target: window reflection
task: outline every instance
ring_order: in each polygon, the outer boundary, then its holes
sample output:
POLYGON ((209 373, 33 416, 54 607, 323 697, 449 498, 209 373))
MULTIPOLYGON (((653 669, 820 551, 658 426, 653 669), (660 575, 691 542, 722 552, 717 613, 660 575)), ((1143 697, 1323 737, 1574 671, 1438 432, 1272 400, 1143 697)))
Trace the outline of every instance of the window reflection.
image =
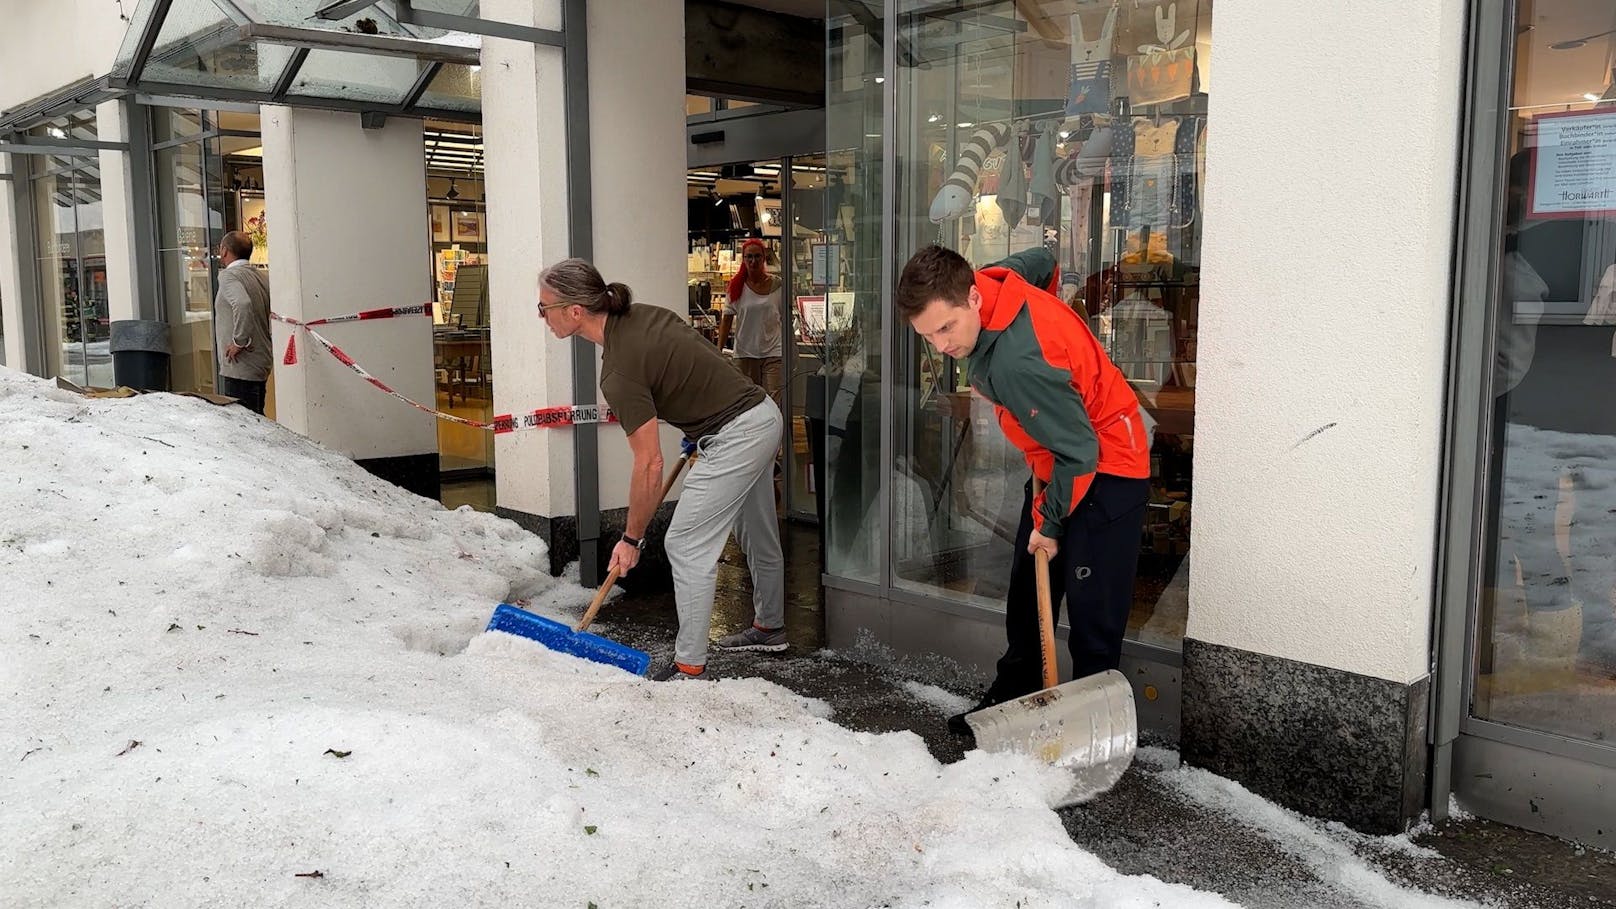
MULTIPOLYGON (((980 268, 1027 249, 1048 247, 1060 262, 1062 298, 1082 313, 1153 419, 1151 502, 1144 532, 1130 637, 1176 648, 1186 621, 1204 157, 1210 52, 1211 0, 1163 6, 1004 1, 962 11, 906 2, 900 16, 904 46, 927 65, 899 68, 897 94, 900 179, 898 261, 931 242, 954 248, 980 268)), ((897 333, 895 449, 892 534, 894 583, 918 591, 1002 609, 1028 467, 999 430, 990 404, 971 393, 964 364, 941 356, 907 331, 897 333)))
MULTIPOLYGON (((95 156, 42 156, 33 164, 32 185, 46 355, 46 371, 82 385, 111 386, 113 381, 109 343, 109 319, 100 166, 95 156)), ((41 137, 96 139, 94 112, 84 111, 58 118, 29 132, 41 137)))
POLYGON ((1508 158, 1494 341, 1492 468, 1488 488, 1489 540, 1477 652, 1476 716, 1591 741, 1610 740, 1616 710, 1616 519, 1616 410, 1602 392, 1616 382, 1616 125, 1616 75, 1609 70, 1616 38, 1608 34, 1610 4, 1591 0, 1540 2, 1521 5, 1508 136, 1508 158))

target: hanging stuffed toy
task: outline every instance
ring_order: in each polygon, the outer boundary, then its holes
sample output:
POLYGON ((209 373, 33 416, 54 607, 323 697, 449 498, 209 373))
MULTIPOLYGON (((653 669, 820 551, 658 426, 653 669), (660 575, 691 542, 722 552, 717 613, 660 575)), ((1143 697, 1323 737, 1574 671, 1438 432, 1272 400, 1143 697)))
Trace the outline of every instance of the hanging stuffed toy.
POLYGON ((1111 98, 1111 83, 1113 40, 1118 10, 1114 5, 1108 12, 1098 41, 1085 42, 1081 18, 1077 13, 1070 14, 1069 21, 1072 38, 1070 70, 1066 109, 1068 117, 1089 113, 1104 113, 1108 111, 1111 98))
POLYGON ((1189 97, 1193 93, 1195 74, 1195 51, 1193 46, 1185 47, 1191 36, 1189 28, 1178 32, 1176 18, 1176 2, 1154 9, 1158 43, 1141 45, 1138 49, 1141 56, 1128 57, 1127 87, 1130 100, 1136 106, 1171 102, 1189 97))
POLYGON ((997 204, 1003 214, 1007 226, 1012 229, 1018 226, 1027 210, 1028 204, 1027 183, 1022 150, 1027 128, 1023 125, 1017 127, 1005 150, 1004 163, 1001 172, 997 197, 997 204))
POLYGON ((1031 179, 1028 189, 1027 197, 1031 218, 1038 223, 1046 223, 1059 213, 1059 197, 1053 173, 1055 153, 1056 134, 1061 124, 1056 120, 1046 120, 1033 125, 1033 153, 1031 179))
POLYGON ((968 212, 985 160, 998 148, 1005 145, 1011 134, 1009 123, 989 124, 976 130, 960 150, 956 167, 932 201, 929 213, 930 220, 935 223, 957 218, 968 212))
POLYGON ((1109 127, 1095 128, 1088 139, 1084 141, 1076 153, 1055 162, 1052 172, 1055 185, 1059 187, 1070 187, 1093 179, 1103 174, 1111 154, 1113 145, 1113 130, 1109 127))

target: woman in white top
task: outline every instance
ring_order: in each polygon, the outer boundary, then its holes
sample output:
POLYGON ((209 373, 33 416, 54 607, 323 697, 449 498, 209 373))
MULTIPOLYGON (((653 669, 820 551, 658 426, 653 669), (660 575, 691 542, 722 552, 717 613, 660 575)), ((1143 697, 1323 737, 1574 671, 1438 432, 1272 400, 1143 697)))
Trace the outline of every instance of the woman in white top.
POLYGON ((761 240, 750 239, 743 243, 741 268, 729 283, 726 319, 733 319, 735 360, 743 374, 760 386, 779 404, 782 379, 781 279, 767 270, 767 248, 761 240))

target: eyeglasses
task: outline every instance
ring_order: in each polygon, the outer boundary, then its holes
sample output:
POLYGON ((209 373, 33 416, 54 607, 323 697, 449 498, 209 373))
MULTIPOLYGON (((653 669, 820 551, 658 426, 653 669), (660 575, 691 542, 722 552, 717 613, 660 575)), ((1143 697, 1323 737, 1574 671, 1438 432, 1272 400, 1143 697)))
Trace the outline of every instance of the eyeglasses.
POLYGON ((537 308, 541 316, 550 310, 565 308, 574 305, 566 302, 560 302, 547 305, 541 303, 537 308))

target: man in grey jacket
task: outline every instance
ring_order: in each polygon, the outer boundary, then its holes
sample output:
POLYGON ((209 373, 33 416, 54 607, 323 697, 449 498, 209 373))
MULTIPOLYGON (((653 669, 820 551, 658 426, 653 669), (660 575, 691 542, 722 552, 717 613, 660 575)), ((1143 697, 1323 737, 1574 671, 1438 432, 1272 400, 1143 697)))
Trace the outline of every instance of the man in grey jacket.
POLYGON ((223 266, 219 273, 214 315, 216 349, 220 352, 217 392, 237 399, 244 406, 260 415, 264 414, 267 381, 272 367, 269 285, 264 273, 250 264, 254 243, 245 233, 234 231, 223 236, 218 251, 219 259, 223 266))

